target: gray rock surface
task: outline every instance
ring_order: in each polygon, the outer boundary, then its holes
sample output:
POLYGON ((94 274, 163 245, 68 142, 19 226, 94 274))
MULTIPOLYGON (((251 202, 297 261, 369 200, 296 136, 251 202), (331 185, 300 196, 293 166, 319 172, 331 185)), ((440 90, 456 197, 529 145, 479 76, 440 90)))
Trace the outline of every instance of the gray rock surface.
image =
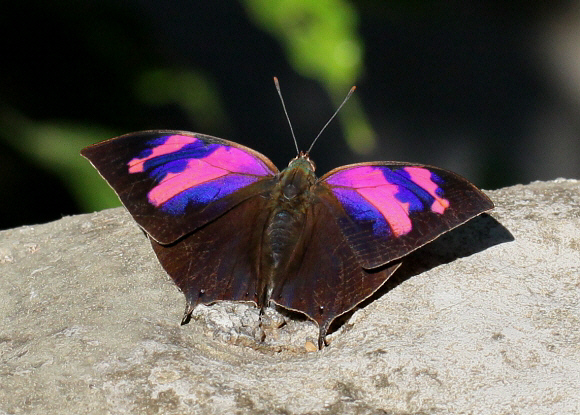
POLYGON ((256 340, 258 313, 251 305, 226 303, 198 309, 189 325, 179 326, 185 300, 157 262, 144 235, 122 208, 67 218, 48 224, 0 231, 0 414, 231 414, 580 414, 580 181, 556 180, 488 192, 498 207, 489 215, 481 216, 409 256, 395 277, 331 336, 328 348, 310 353, 317 329, 310 323, 270 310, 263 322, 266 341, 256 340))

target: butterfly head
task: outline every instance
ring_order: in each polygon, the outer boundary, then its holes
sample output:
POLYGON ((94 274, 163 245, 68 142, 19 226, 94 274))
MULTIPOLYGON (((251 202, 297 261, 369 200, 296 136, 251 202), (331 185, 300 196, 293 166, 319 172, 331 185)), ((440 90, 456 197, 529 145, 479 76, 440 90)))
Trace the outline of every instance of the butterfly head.
POLYGON ((298 200, 297 196, 306 194, 308 191, 316 182, 315 167, 314 163, 310 160, 307 154, 301 152, 298 156, 290 161, 288 168, 287 168, 281 172, 279 181, 281 190, 286 200, 298 200))
POLYGON ((313 172, 316 170, 316 166, 314 162, 309 158, 308 153, 300 152, 299 155, 292 159, 289 163, 288 168, 301 168, 313 172))

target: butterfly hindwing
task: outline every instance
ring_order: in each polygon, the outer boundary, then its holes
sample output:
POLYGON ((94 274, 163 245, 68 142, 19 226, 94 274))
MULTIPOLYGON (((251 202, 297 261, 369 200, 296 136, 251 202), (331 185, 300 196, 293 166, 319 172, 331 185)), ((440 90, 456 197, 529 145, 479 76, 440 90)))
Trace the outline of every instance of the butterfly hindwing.
POLYGON ((122 202, 137 222, 154 239, 163 244, 171 243, 221 215, 244 200, 268 191, 278 170, 266 157, 251 149, 229 141, 201 134, 177 131, 145 131, 125 135, 85 148, 81 154, 89 159, 116 192, 122 202))
POLYGON ((257 303, 257 292, 260 243, 263 228, 269 212, 265 207, 268 198, 258 196, 245 200, 224 214, 217 220, 212 221, 174 243, 163 246, 151 238, 151 244, 161 264, 184 294, 190 311, 199 303, 208 304, 221 300, 238 301, 251 301, 257 303))
POLYGON ((376 162, 343 166, 328 173, 321 178, 316 190, 321 202, 327 206, 335 218, 348 242, 365 268, 374 268, 399 258, 407 254, 457 226, 482 213, 493 208, 493 204, 487 196, 464 178, 452 172, 432 166, 394 162, 376 162))
POLYGON ((342 233, 338 223, 325 205, 321 203, 313 203, 308 211, 302 239, 296 250, 301 253, 297 261, 297 267, 274 286, 271 296, 271 300, 283 307, 302 312, 318 323, 320 332, 318 345, 321 346, 330 325, 339 316, 351 310, 381 287, 401 264, 396 263, 384 268, 373 270, 366 270, 342 233))

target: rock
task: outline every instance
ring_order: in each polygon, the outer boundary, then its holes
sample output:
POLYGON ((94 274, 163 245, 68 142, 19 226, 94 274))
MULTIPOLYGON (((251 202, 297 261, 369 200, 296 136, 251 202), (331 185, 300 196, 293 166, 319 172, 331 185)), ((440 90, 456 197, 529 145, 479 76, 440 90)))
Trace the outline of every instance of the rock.
POLYGON ((257 309, 245 304, 224 303, 197 309, 189 325, 179 326, 185 299, 158 264, 147 240, 123 208, 65 218, 49 224, 0 231, 0 414, 173 414, 196 413, 219 414, 377 414, 578 414, 580 409, 580 181, 556 180, 488 192, 498 207, 491 213, 477 218, 410 255, 395 276, 329 337, 330 347, 315 352, 316 327, 310 322, 269 309, 259 326, 257 309))

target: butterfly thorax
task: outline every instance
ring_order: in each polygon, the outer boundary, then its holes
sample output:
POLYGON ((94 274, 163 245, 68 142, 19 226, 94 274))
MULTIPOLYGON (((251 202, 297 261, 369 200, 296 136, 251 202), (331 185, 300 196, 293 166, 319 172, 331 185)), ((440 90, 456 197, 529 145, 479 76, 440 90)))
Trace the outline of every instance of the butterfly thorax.
POLYGON ((304 243, 306 236, 305 229, 307 214, 311 205, 311 195, 310 190, 316 181, 313 165, 307 157, 298 157, 291 162, 289 167, 280 173, 278 182, 272 191, 269 208, 270 214, 267 221, 263 237, 263 250, 261 258, 259 290, 259 298, 260 306, 266 306, 271 292, 275 285, 283 283, 283 278, 290 274, 292 267, 300 264, 304 243))

